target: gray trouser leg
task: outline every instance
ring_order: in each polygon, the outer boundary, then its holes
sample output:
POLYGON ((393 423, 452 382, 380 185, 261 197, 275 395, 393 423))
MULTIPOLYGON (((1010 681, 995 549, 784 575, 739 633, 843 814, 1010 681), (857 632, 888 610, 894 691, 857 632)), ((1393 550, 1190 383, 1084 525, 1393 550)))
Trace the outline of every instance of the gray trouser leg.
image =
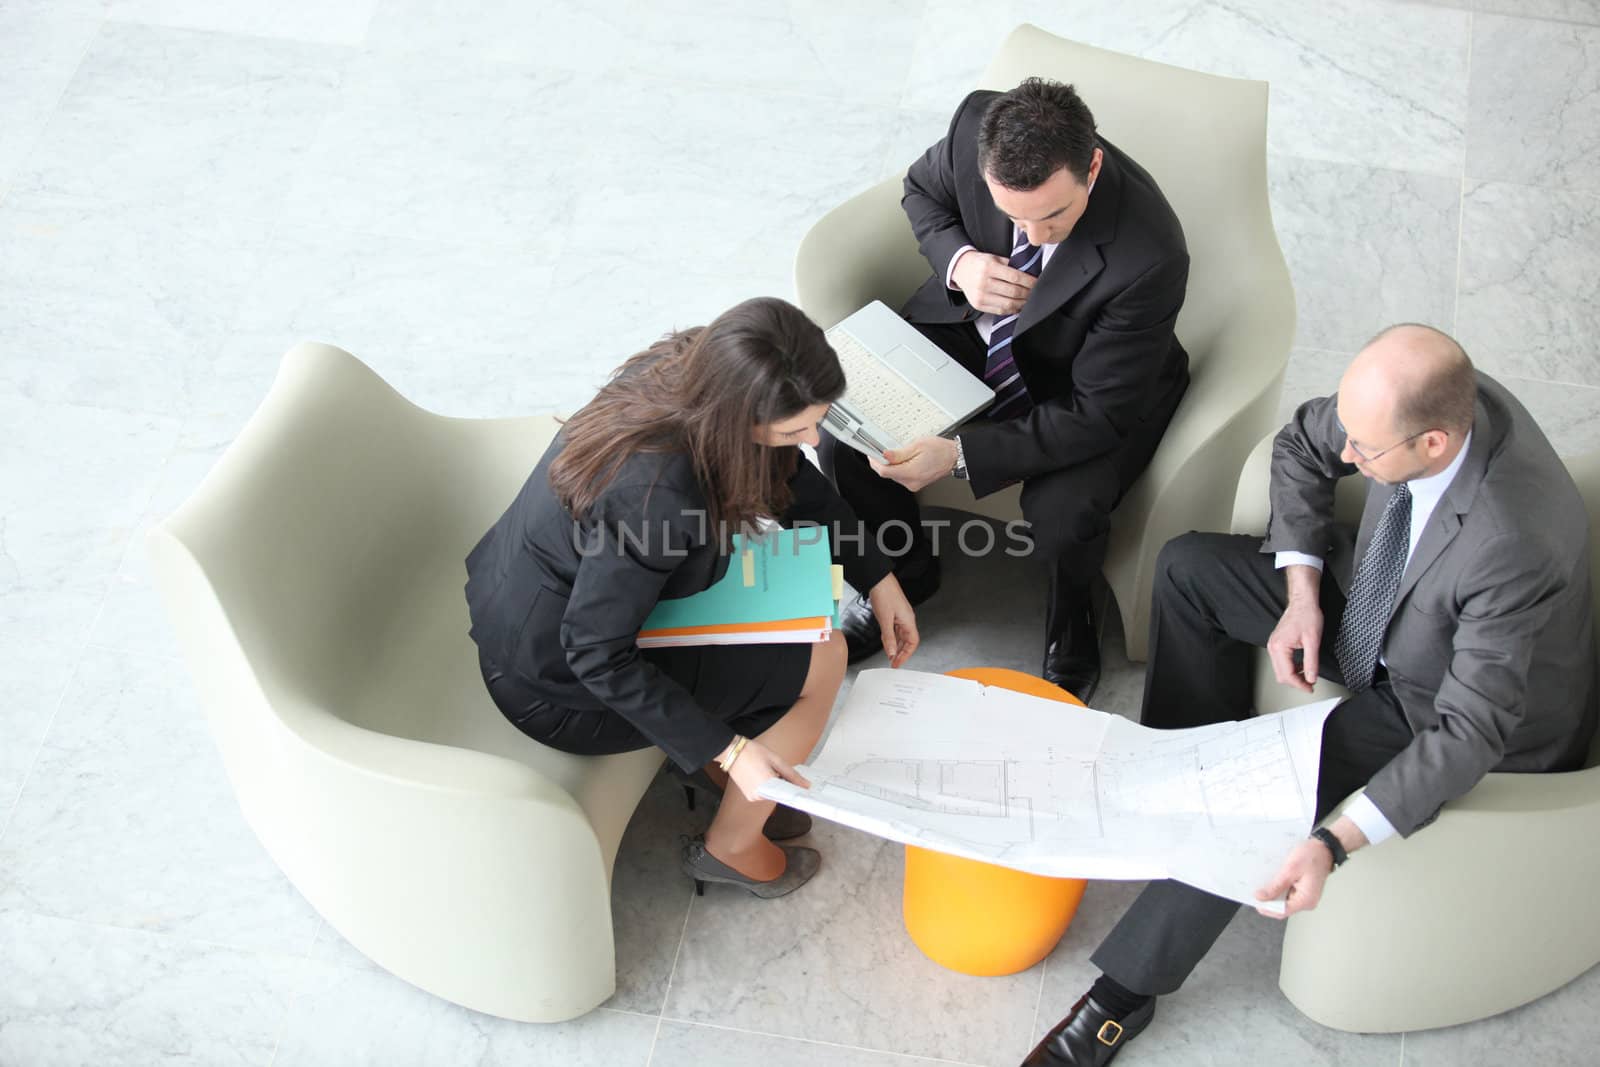
POLYGON ((1092 955, 1092 962, 1106 975, 1132 992, 1145 995, 1164 995, 1176 991, 1215 942, 1239 908, 1239 904, 1176 881, 1164 880, 1150 883, 1092 955))

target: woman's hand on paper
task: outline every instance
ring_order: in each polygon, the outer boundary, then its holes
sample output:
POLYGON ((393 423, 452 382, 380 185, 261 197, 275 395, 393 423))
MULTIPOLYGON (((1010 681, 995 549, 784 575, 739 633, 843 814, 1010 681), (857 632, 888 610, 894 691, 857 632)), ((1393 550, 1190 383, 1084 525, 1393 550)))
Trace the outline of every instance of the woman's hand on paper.
POLYGON ((810 782, 797 772, 793 766, 757 740, 751 739, 745 745, 729 772, 729 777, 747 799, 755 803, 764 799, 759 794, 760 787, 775 778, 790 782, 802 788, 809 788, 810 782))
POLYGON ((890 668, 898 668, 906 662, 920 643, 914 611, 893 573, 887 575, 869 591, 868 598, 880 628, 883 647, 890 660, 890 668))

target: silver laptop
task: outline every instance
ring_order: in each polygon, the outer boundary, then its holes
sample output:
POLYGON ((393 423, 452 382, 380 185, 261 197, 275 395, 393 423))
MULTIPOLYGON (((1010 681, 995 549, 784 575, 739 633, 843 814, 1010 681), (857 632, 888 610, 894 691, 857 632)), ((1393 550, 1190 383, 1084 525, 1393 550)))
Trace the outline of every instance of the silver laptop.
POLYGON ((919 437, 943 434, 992 403, 994 391, 932 343, 881 301, 873 301, 826 332, 827 339, 837 353, 847 380, 846 394, 831 406, 821 425, 838 440, 876 458, 886 449, 897 448, 919 437))

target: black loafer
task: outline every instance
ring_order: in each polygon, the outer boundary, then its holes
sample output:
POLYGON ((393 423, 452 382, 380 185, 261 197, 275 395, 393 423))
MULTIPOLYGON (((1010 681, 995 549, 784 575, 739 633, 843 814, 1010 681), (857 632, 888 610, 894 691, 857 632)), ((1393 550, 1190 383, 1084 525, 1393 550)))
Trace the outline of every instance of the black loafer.
POLYGON ((1091 701, 1101 675, 1101 662, 1098 621, 1086 596, 1081 602, 1057 607, 1057 630, 1047 635, 1047 646, 1041 671, 1041 678, 1071 693, 1086 704, 1091 701))
MULTIPOLYGON (((840 628, 845 634, 849 663, 854 664, 882 651, 882 634, 870 603, 865 594, 860 594, 840 610, 840 628)), ((941 575, 938 558, 930 555, 897 568, 894 572, 909 603, 915 608, 936 593, 939 587, 941 575)))
POLYGON ((1155 997, 1122 1020, 1117 1020, 1085 993, 1074 1006, 1069 1014, 1054 1027, 1026 1058, 1022 1067, 1105 1067, 1122 1048, 1149 1025, 1155 1011, 1155 997))
POLYGON ((840 610, 840 629, 844 632, 848 654, 848 662, 853 664, 865 659, 882 650, 881 631, 866 595, 858 595, 840 610))

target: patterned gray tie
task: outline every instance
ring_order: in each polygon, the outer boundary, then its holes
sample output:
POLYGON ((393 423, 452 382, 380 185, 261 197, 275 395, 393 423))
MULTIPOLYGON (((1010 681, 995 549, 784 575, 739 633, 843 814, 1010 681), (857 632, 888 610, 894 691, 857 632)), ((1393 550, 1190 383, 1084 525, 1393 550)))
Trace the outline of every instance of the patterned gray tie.
POLYGON ((1381 645, 1409 554, 1410 540, 1411 493, 1407 485, 1401 484, 1396 489, 1380 518, 1367 550, 1356 571, 1334 648, 1347 687, 1353 692, 1361 692, 1371 687, 1381 645))

